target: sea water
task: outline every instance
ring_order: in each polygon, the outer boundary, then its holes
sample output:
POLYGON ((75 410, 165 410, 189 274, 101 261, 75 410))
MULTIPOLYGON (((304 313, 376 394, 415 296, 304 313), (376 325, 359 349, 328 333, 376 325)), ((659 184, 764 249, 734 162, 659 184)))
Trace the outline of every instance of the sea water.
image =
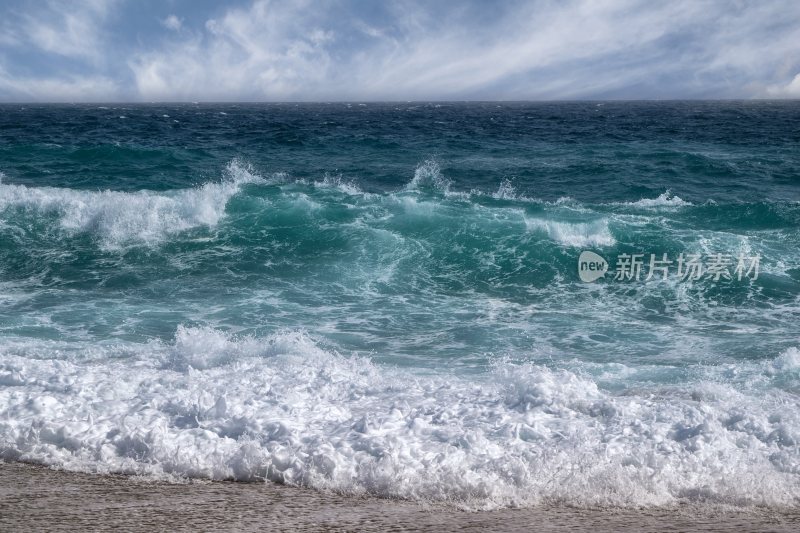
POLYGON ((43 105, 0 105, 0 458, 87 472, 280 482, 357 494, 450 502, 475 509, 557 502, 588 506, 651 506, 687 502, 796 508, 800 494, 800 102, 690 102, 43 105), (678 258, 728 259, 723 277, 680 275, 678 258), (586 250, 608 261, 606 273, 590 283, 581 280, 578 258, 586 250), (641 257, 642 273, 619 272, 620 257, 641 257), (671 261, 667 273, 648 276, 650 256, 671 261))

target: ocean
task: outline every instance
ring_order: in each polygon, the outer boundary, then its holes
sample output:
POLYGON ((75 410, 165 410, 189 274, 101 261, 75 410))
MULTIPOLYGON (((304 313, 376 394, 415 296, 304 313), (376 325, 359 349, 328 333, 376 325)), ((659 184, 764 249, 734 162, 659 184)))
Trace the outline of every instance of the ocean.
POLYGON ((800 500, 800 101, 677 102, 0 105, 0 458, 88 473, 124 473, 168 480, 189 478, 268 482, 481 509, 559 504, 582 507, 655 507, 685 503, 797 510, 800 500))

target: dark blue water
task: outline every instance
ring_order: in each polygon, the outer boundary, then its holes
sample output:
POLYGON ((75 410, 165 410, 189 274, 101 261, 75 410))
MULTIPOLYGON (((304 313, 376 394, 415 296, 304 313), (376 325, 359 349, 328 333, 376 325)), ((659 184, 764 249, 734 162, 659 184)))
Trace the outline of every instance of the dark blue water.
POLYGON ((0 421, 0 455, 84 470, 273 480, 389 496, 444 500, 480 507, 560 499, 579 504, 665 504, 683 500, 795 506, 800 494, 800 341, 800 103, 796 102, 589 102, 568 103, 52 105, 0 107, 0 421), (591 283, 580 280, 578 257, 590 250, 609 262, 607 274, 591 283), (625 254, 642 254, 641 276, 615 276, 625 254), (695 256, 705 270, 695 279, 681 275, 678 263, 695 256), (648 275, 650 256, 672 260, 665 277, 648 275), (709 269, 715 257, 725 259, 721 277, 709 269))
POLYGON ((16 183, 92 189, 135 190, 185 187, 219 178, 220 169, 236 157, 266 172, 286 172, 292 176, 317 178, 327 173, 339 174, 368 192, 388 192, 406 184, 413 169, 424 160, 438 159, 446 176, 462 190, 489 189, 508 178, 522 194, 550 201, 567 195, 583 202, 635 201, 645 196, 663 194, 665 185, 682 194, 687 201, 777 199, 797 200, 798 142, 800 135, 800 103, 791 102, 636 102, 511 104, 231 104, 100 106, 2 106, 2 154, 6 175, 16 183), (45 179, 46 174, 58 179, 51 183, 45 179))

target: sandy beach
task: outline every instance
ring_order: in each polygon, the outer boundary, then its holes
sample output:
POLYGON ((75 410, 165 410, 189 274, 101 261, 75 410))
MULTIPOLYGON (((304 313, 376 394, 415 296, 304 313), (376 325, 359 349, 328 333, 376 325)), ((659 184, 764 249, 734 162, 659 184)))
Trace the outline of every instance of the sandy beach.
POLYGON ((28 464, 0 463, 0 531, 65 531, 69 530, 182 531, 197 530, 236 531, 276 530, 289 531, 484 531, 576 531, 797 531, 800 526, 800 512, 778 513, 768 510, 711 509, 692 506, 665 509, 615 510, 590 510, 565 507, 547 507, 479 512, 468 512, 441 505, 431 505, 366 497, 356 498, 269 483, 200 482, 180 483, 153 482, 139 478, 71 473, 28 464))

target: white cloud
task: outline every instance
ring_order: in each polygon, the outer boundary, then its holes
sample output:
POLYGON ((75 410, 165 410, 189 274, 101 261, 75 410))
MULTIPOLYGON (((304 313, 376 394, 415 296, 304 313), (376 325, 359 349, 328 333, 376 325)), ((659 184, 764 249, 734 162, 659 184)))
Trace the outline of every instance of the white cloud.
POLYGON ((162 25, 168 29, 175 31, 179 31, 182 27, 182 19, 173 14, 167 17, 161 21, 162 25))
POLYGON ((13 101, 42 101, 65 102, 100 101, 108 100, 110 95, 118 94, 119 86, 111 79, 101 76, 39 77, 28 77, 12 76, 0 65, 0 95, 4 95, 6 99, 13 101))
POLYGON ((463 28, 446 26, 424 31, 388 53, 367 57, 359 73, 370 93, 422 97, 427 94, 464 95, 486 94, 508 98, 578 98, 618 91, 638 86, 649 96, 660 91, 678 96, 716 94, 722 96, 750 96, 741 90, 747 81, 771 76, 775 58, 793 53, 800 61, 800 26, 779 33, 769 30, 791 15, 774 3, 768 8, 758 5, 733 13, 727 3, 700 3, 691 1, 659 3, 624 0, 616 2, 531 3, 511 13, 495 24, 485 27, 463 28))
MULTIPOLYGON (((137 27, 128 28, 119 9, 133 9, 136 4, 113 0, 77 0, 67 3, 48 2, 46 9, 29 10, 18 16, 19 25, 4 23, 0 7, 0 45, 15 50, 37 50, 43 55, 68 57, 82 63, 85 68, 38 72, 41 79, 75 88, 85 77, 87 87, 115 87, 105 98, 156 100, 503 99, 556 99, 606 97, 796 97, 800 62, 800 4, 791 0, 765 0, 758 3, 680 0, 658 3, 642 0, 589 1, 521 1, 493 6, 467 1, 454 6, 410 0, 372 6, 369 11, 349 0, 332 3, 256 0, 242 7, 223 9, 200 24, 192 25, 180 9, 196 9, 196 4, 171 3, 173 13, 159 22, 171 32, 140 40, 137 27), (120 32, 127 32, 129 47, 119 47, 120 32)), ((26 73, 20 85, 37 77, 22 63, 10 64, 0 49, 0 63, 26 73)), ((5 93, 0 87, 0 98, 5 98, 14 79, 7 76, 5 93)))
POLYGON ((333 32, 314 25, 314 6, 309 2, 272 4, 265 1, 256 1, 247 9, 231 9, 221 18, 207 20, 204 33, 194 34, 181 41, 167 45, 162 49, 138 54, 129 62, 138 92, 145 99, 229 99, 254 98, 283 99, 290 98, 302 88, 319 88, 323 85, 331 61, 325 45, 334 39, 333 32))
POLYGON ((103 57, 104 50, 102 46, 102 26, 112 7, 113 0, 83 0, 72 2, 48 2, 46 6, 22 17, 21 31, 16 33, 26 42, 46 52, 64 56, 97 60, 103 57))
POLYGON ((781 85, 774 85, 767 88, 766 94, 771 97, 780 98, 800 98, 800 72, 787 84, 781 85))
POLYGON ((207 21, 205 31, 161 49, 138 54, 130 63, 139 93, 146 99, 174 97, 217 99, 291 99, 340 98, 389 99, 494 97, 509 98, 570 98, 612 93, 634 86, 657 94, 675 92, 679 97, 716 91, 722 96, 749 96, 742 93, 753 81, 774 75, 770 51, 784 54, 800 50, 800 26, 765 39, 765 32, 788 16, 778 3, 745 5, 737 10, 727 3, 699 3, 687 0, 656 4, 639 0, 522 3, 487 24, 453 8, 447 17, 435 17, 425 5, 406 1, 396 6, 390 32, 351 15, 337 21, 337 11, 306 2, 278 3, 256 0, 249 8, 229 10, 223 17, 207 21), (350 49, 339 46, 338 38, 356 33, 371 37, 350 49))

